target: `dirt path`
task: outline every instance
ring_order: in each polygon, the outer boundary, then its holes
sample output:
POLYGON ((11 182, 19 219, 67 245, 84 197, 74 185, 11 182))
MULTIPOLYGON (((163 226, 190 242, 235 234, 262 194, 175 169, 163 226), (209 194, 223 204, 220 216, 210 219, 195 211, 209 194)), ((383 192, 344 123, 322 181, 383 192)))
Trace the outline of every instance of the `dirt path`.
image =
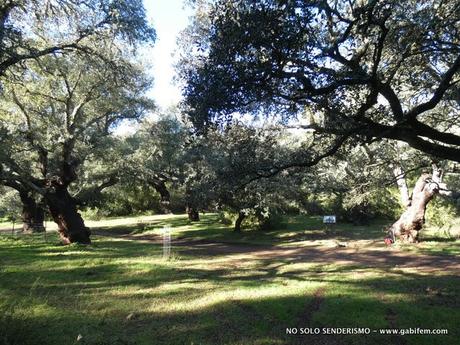
POLYGON ((428 273, 437 272, 441 272, 455 274, 460 274, 460 257, 441 255, 430 255, 409 253, 396 249, 383 247, 369 247, 357 249, 349 249, 347 248, 318 246, 284 247, 247 246, 243 245, 218 243, 192 243, 182 243, 178 246, 184 245, 190 247, 184 251, 185 253, 203 256, 232 255, 234 260, 244 261, 249 260, 267 260, 274 259, 286 261, 297 262, 323 263, 328 264, 333 263, 341 265, 355 265, 365 268, 369 267, 392 268, 411 268, 428 273))
MULTIPOLYGON (((236 264, 253 260, 269 261, 280 260, 287 262, 305 262, 323 264, 355 265, 361 268, 379 268, 414 269, 418 272, 460 275, 460 257, 451 255, 430 255, 406 252, 397 248, 387 247, 379 242, 370 243, 366 241, 353 241, 348 247, 328 246, 311 241, 310 243, 303 242, 298 246, 292 245, 288 247, 218 242, 206 240, 175 239, 173 245, 179 253, 202 257, 209 257, 224 256, 229 264, 236 264), (359 245, 361 242, 366 242, 366 245, 359 245)), ((94 235, 123 238, 129 240, 154 242, 160 244, 162 237, 152 234, 137 235, 129 234, 114 234, 107 231, 94 231, 94 235)))

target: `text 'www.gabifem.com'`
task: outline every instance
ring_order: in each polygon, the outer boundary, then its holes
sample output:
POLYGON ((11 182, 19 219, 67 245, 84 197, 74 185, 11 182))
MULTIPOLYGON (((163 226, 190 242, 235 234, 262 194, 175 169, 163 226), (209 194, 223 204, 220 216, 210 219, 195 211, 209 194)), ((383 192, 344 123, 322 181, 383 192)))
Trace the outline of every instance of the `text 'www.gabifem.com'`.
POLYGON ((435 329, 413 328, 385 328, 381 329, 361 328, 332 328, 328 327, 316 328, 301 328, 294 327, 290 328, 286 328, 286 334, 289 335, 367 335, 371 334, 390 335, 397 335, 401 336, 408 335, 447 335, 449 330, 445 329, 435 329))

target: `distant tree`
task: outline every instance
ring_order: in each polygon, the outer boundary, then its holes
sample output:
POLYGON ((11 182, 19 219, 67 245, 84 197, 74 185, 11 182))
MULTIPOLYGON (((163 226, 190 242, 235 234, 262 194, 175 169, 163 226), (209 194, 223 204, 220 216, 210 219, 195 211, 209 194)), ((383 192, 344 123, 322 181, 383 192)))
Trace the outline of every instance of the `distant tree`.
POLYGON ((199 127, 209 123, 225 121, 233 115, 246 113, 280 117, 285 120, 299 115, 308 110, 313 113, 311 121, 302 127, 332 137, 332 147, 339 146, 353 138, 363 142, 370 142, 384 138, 402 141, 417 149, 441 159, 460 161, 460 140, 458 123, 459 105, 459 93, 460 47, 458 43, 460 11, 457 1, 432 0, 421 3, 417 1, 283 1, 196 1, 196 14, 182 41, 186 51, 178 68, 184 82, 185 108, 194 124, 199 127))
POLYGON ((170 188, 178 189, 183 184, 187 141, 189 140, 188 135, 189 130, 179 119, 174 109, 170 109, 168 115, 160 114, 159 119, 153 120, 147 120, 142 123, 140 129, 133 135, 127 139, 131 151, 127 157, 125 164, 123 183, 133 185, 142 186, 149 194, 151 187, 160 197, 160 207, 164 213, 171 213, 171 197, 170 188))
POLYGON ((0 218, 4 220, 13 220, 13 218, 16 223, 21 215, 22 209, 22 204, 17 194, 14 190, 10 188, 4 187, 0 185, 0 218))
POLYGON ((101 138, 95 146, 91 147, 91 152, 86 156, 78 170, 79 170, 78 178, 75 183, 69 186, 69 190, 75 199, 76 203, 79 207, 98 207, 105 202, 103 191, 107 188, 111 187, 119 183, 126 167, 124 158, 126 144, 124 138, 112 135, 110 131, 101 133, 101 138))
POLYGON ((291 152, 292 139, 277 129, 257 128, 256 127, 236 123, 221 130, 217 129, 209 130, 206 136, 197 137, 195 144, 200 157, 194 160, 199 167, 199 171, 189 183, 191 194, 197 199, 204 201, 220 210, 226 210, 236 215, 234 227, 235 231, 239 232, 245 217, 254 216, 262 227, 275 213, 280 212, 296 203, 300 199, 301 189, 301 177, 297 171, 284 172, 270 178, 260 178, 260 173, 265 171, 264 166, 270 166, 288 156, 291 152))

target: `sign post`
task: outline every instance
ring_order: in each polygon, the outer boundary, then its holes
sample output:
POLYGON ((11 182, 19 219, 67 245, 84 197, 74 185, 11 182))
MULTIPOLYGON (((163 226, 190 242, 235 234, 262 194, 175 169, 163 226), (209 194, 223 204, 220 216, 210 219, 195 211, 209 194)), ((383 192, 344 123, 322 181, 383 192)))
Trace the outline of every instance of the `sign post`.
POLYGON ((164 227, 162 232, 163 234, 163 259, 168 259, 170 258, 171 250, 171 231, 170 227, 164 227))
POLYGON ((336 224, 336 215, 327 215, 323 216, 323 224, 325 224, 326 230, 327 231, 332 228, 332 226, 336 224))

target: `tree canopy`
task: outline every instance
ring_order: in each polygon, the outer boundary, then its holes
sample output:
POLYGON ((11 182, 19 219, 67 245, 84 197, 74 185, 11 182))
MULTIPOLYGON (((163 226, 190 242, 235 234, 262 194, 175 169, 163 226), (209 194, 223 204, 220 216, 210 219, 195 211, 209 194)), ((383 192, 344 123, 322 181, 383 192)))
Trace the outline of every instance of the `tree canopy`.
POLYGON ((126 41, 133 45, 143 42, 153 41, 155 37, 155 31, 146 21, 144 8, 141 0, 102 0, 94 1, 72 0, 4 0, 0 5, 0 76, 3 76, 10 67, 21 64, 25 61, 38 58, 49 54, 76 51, 87 54, 103 56, 102 52, 90 44, 96 40, 112 39, 126 41))
MULTIPOLYGON (((244 219, 250 218, 263 225, 278 212, 334 213, 342 219, 360 223, 377 217, 405 215, 390 228, 392 241, 396 235, 415 242, 425 220, 426 205, 437 195, 453 196, 454 161, 460 162, 459 95, 460 44, 459 39, 460 6, 454 1, 430 0, 422 4, 411 0, 403 4, 394 0, 350 1, 337 0, 305 1, 260 0, 254 1, 203 0, 189 1, 196 10, 190 25, 181 35, 182 56, 177 66, 185 97, 181 105, 159 112, 148 96, 153 80, 147 75, 146 55, 137 52, 155 39, 155 30, 147 23, 142 1, 108 0, 89 1, 71 0, 4 0, 0 6, 0 188, 13 188, 22 205, 23 230, 41 230, 47 208, 58 227, 63 243, 90 243, 90 234, 79 211, 116 215, 150 212, 187 211, 190 221, 199 221, 200 211, 217 211, 234 216, 235 230, 240 230, 244 219), (125 133, 123 123, 137 123, 125 133)), ((0 202, 0 212, 11 212, 3 206, 9 197, 0 202)))
POLYGON ((309 114, 309 121, 298 126, 330 139, 329 152, 334 153, 336 148, 351 140, 367 143, 385 138, 405 142, 413 147, 437 158, 460 161, 459 110, 460 51, 459 36, 460 7, 457 1, 430 0, 425 2, 388 0, 362 1, 283 1, 279 0, 231 1, 195 1, 196 14, 193 22, 185 32, 183 43, 186 51, 178 68, 184 84, 184 109, 198 128, 214 123, 221 123, 241 114, 249 114, 280 118, 285 122, 309 114))

